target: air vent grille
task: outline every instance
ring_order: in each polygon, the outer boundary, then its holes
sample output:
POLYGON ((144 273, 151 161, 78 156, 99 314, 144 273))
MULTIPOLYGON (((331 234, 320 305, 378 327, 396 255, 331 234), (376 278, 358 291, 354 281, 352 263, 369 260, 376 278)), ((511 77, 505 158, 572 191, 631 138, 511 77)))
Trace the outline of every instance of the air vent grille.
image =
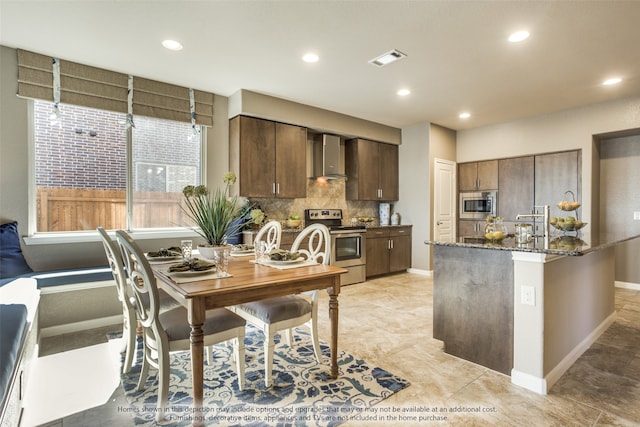
POLYGON ((378 67, 382 67, 398 60, 405 58, 407 55, 395 49, 394 49, 368 61, 369 63, 374 65, 378 67))

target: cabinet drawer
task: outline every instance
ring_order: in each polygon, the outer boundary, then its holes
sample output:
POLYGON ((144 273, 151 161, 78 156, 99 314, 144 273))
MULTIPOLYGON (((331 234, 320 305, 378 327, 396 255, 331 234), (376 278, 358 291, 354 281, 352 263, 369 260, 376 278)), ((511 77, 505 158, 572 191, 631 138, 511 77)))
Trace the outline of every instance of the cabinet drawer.
POLYGON ((411 227, 406 226, 408 227, 393 227, 388 231, 390 231, 390 235, 391 237, 398 236, 409 236, 411 233, 411 227))
POLYGON ((390 233, 390 232, 389 228, 373 228, 371 229, 367 229, 366 234, 366 238, 374 238, 389 237, 390 233))

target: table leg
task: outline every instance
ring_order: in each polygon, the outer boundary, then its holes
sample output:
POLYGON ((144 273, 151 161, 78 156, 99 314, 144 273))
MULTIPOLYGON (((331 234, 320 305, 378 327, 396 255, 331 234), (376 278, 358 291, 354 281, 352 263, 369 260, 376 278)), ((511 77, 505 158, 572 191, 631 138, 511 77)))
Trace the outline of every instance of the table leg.
POLYGON ((330 344, 331 354, 331 361, 330 374, 331 378, 336 379, 338 376, 338 365, 337 361, 338 349, 338 324, 339 314, 338 295, 340 291, 340 276, 335 276, 333 286, 329 287, 327 290, 329 294, 329 316, 331 324, 331 340, 330 344))
POLYGON ((193 399, 193 426, 204 426, 205 415, 203 411, 203 401, 204 347, 204 336, 202 328, 205 318, 205 311, 204 302, 199 299, 191 299, 188 308, 188 320, 191 326, 190 345, 193 383, 192 387, 193 399))

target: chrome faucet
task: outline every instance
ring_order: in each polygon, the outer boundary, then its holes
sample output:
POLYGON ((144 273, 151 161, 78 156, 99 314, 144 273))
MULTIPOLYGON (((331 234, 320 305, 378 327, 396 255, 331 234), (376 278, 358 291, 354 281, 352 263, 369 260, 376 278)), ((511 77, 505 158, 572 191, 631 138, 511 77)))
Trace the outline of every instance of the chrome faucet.
POLYGON ((535 218, 542 218, 544 223, 544 237, 547 242, 550 235, 550 205, 544 205, 542 206, 534 206, 534 211, 536 211, 536 208, 542 208, 544 213, 519 214, 516 216, 516 220, 523 218, 533 218, 535 221, 535 218))

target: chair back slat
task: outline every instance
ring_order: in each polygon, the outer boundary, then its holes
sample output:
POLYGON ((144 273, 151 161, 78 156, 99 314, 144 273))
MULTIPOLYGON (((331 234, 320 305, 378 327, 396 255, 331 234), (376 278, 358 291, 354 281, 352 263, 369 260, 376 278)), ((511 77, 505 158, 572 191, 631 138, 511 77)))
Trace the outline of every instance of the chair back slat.
POLYGON ((293 243, 291 248, 291 252, 299 252, 305 255, 307 259, 314 260, 319 263, 326 264, 330 264, 331 246, 331 242, 329 229, 324 224, 311 224, 304 229, 296 238, 293 243), (303 243, 308 237, 308 245, 306 248, 300 247, 303 243))
POLYGON ((102 240, 106 256, 116 284, 119 300, 130 306, 130 303, 127 292, 127 280, 123 265, 124 263, 122 258, 121 251, 117 244, 113 241, 103 227, 99 226, 97 230, 102 240))
POLYGON ((156 280, 150 265, 143 252, 132 238, 123 229, 116 231, 116 238, 121 249, 125 266, 129 275, 129 288, 135 300, 135 306, 138 318, 144 328, 152 328, 155 334, 159 334, 162 328, 157 326, 159 313, 159 294, 155 280, 156 280))
POLYGON ((269 252, 274 249, 279 249, 281 240, 282 228, 282 224, 278 221, 272 220, 267 223, 260 229, 255 237, 254 241, 254 245, 258 245, 258 242, 263 241, 266 243, 266 250, 269 252))

